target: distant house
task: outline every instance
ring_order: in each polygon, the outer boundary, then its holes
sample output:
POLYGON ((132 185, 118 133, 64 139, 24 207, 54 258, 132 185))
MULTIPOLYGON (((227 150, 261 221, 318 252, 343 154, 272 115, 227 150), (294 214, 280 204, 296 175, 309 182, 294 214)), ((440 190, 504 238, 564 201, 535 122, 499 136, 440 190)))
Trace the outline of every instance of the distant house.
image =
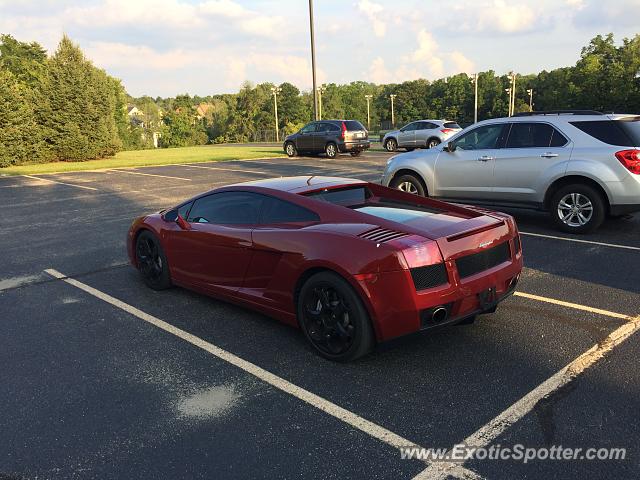
POLYGON ((144 115, 142 111, 138 109, 135 105, 127 105, 127 114, 129 118, 132 125, 137 126, 144 128, 144 121, 143 119, 144 115))
POLYGON ((198 119, 200 119, 204 118, 209 110, 213 108, 213 105, 208 103, 200 103, 196 108, 196 114, 198 119))

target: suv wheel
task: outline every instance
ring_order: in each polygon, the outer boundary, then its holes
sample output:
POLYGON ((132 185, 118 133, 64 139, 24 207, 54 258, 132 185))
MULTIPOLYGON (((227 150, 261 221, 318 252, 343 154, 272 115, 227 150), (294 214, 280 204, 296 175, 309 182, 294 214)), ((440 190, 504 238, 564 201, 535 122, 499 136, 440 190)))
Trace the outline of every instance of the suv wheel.
POLYGON ((418 178, 413 175, 409 174, 404 174, 393 179, 391 183, 391 187, 408 193, 415 194, 422 196, 426 196, 426 192, 424 187, 422 183, 418 178))
POLYGON ((429 149, 433 148, 441 143, 437 138, 431 138, 427 143, 427 148, 429 148, 429 149))
POLYGON ((328 143, 325 147, 325 153, 328 159, 329 158, 334 158, 337 156, 338 152, 337 147, 335 143, 328 143))
POLYGON ((385 149, 390 152, 392 152, 396 151, 397 147, 397 142, 394 138, 391 138, 387 139, 384 145, 385 149))
POLYGON ((287 142, 285 149, 286 154, 290 157, 293 157, 297 155, 297 151, 295 145, 291 142, 287 142))
POLYGON ((586 233, 591 232, 598 228, 602 223, 605 217, 605 203, 600 193, 590 186, 582 184, 574 184, 560 188, 554 195, 550 207, 550 212, 553 220, 557 227, 563 231, 571 233, 586 233))

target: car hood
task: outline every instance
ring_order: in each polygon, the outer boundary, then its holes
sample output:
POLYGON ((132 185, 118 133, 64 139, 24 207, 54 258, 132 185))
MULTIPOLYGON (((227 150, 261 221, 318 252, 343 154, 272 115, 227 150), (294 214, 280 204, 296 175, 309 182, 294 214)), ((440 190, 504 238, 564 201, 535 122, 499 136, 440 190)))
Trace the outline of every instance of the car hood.
POLYGON ((394 136, 400 133, 400 130, 395 130, 393 131, 388 132, 384 135, 384 139, 385 138, 389 136, 394 136))

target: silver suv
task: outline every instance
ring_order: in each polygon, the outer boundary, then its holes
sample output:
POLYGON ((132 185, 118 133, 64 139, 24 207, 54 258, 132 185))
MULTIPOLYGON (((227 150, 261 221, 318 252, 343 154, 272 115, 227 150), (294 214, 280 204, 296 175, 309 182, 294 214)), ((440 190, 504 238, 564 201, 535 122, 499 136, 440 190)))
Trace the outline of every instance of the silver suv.
POLYGON ((400 129, 389 132, 382 138, 381 142, 385 149, 391 152, 397 150, 398 147, 403 148, 409 151, 419 148, 433 148, 461 130, 460 126, 456 122, 444 120, 420 120, 408 124, 400 129))
POLYGON ((444 144, 427 151, 418 151, 394 156, 388 161, 381 183, 409 192, 457 202, 515 207, 529 207, 548 211, 556 226, 565 232, 584 233, 595 230, 608 215, 615 216, 640 211, 640 115, 607 115, 593 111, 554 111, 519 114, 513 117, 485 120, 466 128, 444 144))

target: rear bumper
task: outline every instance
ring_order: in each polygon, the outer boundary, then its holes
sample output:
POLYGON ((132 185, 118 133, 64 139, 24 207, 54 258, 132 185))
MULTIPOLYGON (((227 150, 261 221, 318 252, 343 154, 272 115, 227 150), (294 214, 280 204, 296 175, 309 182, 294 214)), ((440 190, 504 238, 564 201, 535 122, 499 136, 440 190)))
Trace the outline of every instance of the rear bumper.
POLYGON ((370 140, 358 140, 356 141, 351 141, 342 143, 338 146, 340 152, 345 153, 345 152, 360 151, 366 150, 370 148, 370 140))
MULTIPOLYGON (((406 270, 379 274, 375 279, 359 283, 368 298, 368 302, 371 307, 374 326, 379 341, 385 341, 401 336, 449 324, 453 324, 476 314, 492 311, 497 304, 509 296, 513 291, 522 269, 522 252, 519 251, 508 260, 494 267, 463 279, 453 273, 454 265, 447 265, 449 283, 444 285, 420 291, 416 291, 410 272, 406 270), (429 311, 443 305, 448 311, 447 319, 437 324, 429 323, 429 311), (487 299, 487 292, 491 292, 491 298, 487 299)), ((509 243, 513 252, 513 242, 509 243)))

